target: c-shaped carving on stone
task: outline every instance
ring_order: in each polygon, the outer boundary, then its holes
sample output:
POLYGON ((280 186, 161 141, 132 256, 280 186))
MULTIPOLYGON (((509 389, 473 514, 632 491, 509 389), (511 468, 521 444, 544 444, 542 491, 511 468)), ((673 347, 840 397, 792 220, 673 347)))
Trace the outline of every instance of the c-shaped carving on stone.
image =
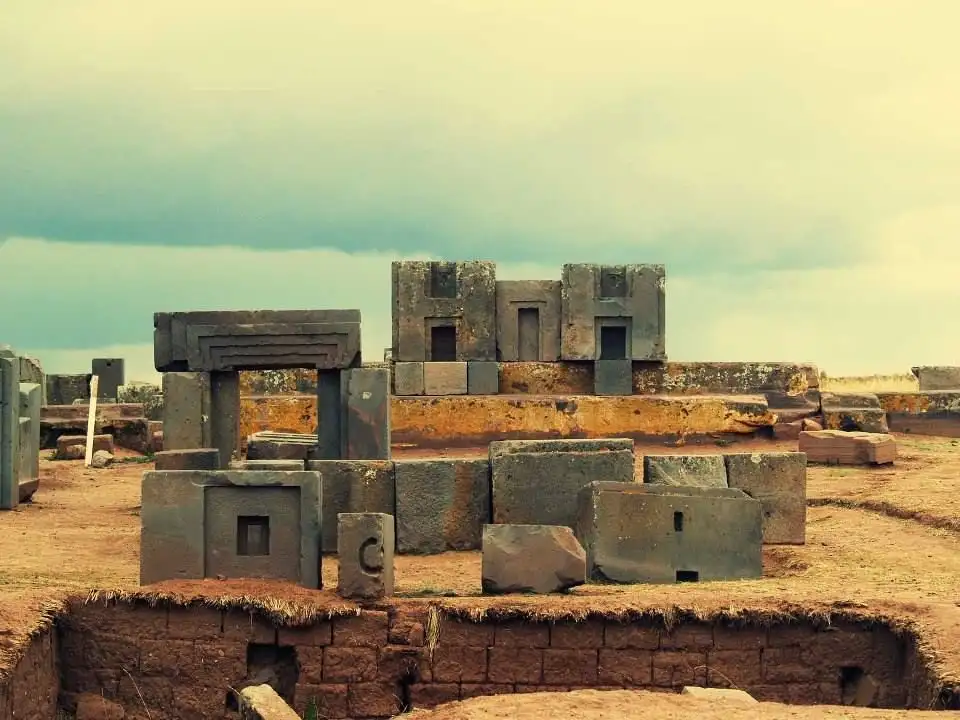
POLYGON ((382 572, 384 567, 383 560, 383 548, 378 538, 370 537, 361 544, 359 552, 359 563, 362 571, 367 574, 372 575, 378 575, 382 572))

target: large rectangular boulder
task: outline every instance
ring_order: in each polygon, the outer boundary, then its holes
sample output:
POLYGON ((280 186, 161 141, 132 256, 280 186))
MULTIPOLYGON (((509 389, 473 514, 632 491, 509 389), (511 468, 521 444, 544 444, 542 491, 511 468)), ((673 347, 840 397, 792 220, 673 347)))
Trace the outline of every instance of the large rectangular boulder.
POLYGON ((953 390, 960 390, 960 366, 920 366, 911 368, 912 373, 918 380, 919 390, 923 392, 953 390))
POLYGON ((115 403, 118 399, 119 390, 125 383, 125 363, 123 358, 93 358, 91 365, 93 375, 98 377, 98 400, 110 400, 115 403))
POLYGON ((394 462, 379 460, 307 460, 307 470, 320 472, 324 502, 322 513, 322 551, 326 553, 337 552, 337 516, 342 513, 372 513, 392 516, 396 514, 396 502, 394 462))
POLYGON ((379 599, 393 594, 394 586, 394 566, 395 534, 394 519, 392 515, 377 513, 341 513, 337 516, 338 574, 338 593, 345 598, 365 600, 379 599))
POLYGON ((594 439, 593 440, 497 441, 489 445, 489 458, 492 481, 493 522, 501 524, 574 526, 577 515, 578 492, 586 485, 595 480, 634 481, 634 456, 632 439, 594 439))
POLYGON ((490 523, 490 506, 489 461, 485 458, 464 460, 444 459, 395 462, 397 545, 400 553, 417 554, 434 554, 452 550, 475 550, 481 547, 483 525, 490 523))
POLYGON ((716 487, 723 488, 728 487, 727 471, 722 454, 703 454, 699 455, 648 455, 644 457, 644 483, 677 486, 716 487))
POLYGON ((890 434, 858 432, 849 432, 838 430, 822 430, 824 431, 802 432, 799 438, 799 450, 806 454, 808 463, 843 465, 877 465, 894 463, 897 455, 896 439, 890 434))
POLYGON ((724 456, 729 486, 742 491, 761 502, 763 513, 763 544, 804 544, 806 520, 806 472, 807 456, 802 452, 765 453, 732 453, 724 456))
POLYGON ((556 362, 560 356, 560 329, 562 308, 561 297, 561 281, 518 280, 520 281, 496 281, 496 313, 498 354, 501 360, 507 362, 556 362))
POLYGON ((164 448, 168 450, 207 448, 218 448, 224 469, 239 451, 240 444, 239 415, 239 374, 235 372, 169 372, 162 375, 164 448))
POLYGON ((586 551, 588 581, 620 583, 672 583, 756 578, 762 576, 762 504, 739 490, 727 488, 699 488, 630 483, 594 482, 580 490, 576 535, 586 551))

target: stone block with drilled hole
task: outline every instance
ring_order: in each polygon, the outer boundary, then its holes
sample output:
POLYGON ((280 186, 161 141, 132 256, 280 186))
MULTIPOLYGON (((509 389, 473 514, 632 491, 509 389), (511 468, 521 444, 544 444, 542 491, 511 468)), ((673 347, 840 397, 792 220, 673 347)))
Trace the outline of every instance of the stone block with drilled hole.
POLYGON ((499 393, 499 363, 492 361, 469 361, 467 365, 467 372, 468 394, 473 395, 493 395, 499 393))
POLYGON ((125 384, 125 364, 123 358, 94 358, 91 363, 92 375, 98 376, 98 399, 102 401, 108 399, 117 399, 119 388, 125 384))
POLYGON ((806 454, 808 463, 847 465, 877 465, 894 463, 897 456, 896 440, 892 435, 886 434, 859 432, 848 432, 837 430, 801 432, 799 439, 799 451, 806 454))
POLYGON ((434 554, 452 550, 475 550, 481 547, 483 525, 490 522, 489 463, 486 459, 440 459, 416 461, 400 461, 395 463, 397 544, 400 553, 421 554, 434 554))
POLYGON ((550 593, 561 592, 586 582, 586 554, 570 528, 562 526, 524 525, 486 525, 483 530, 482 555, 482 591, 491 594, 514 593, 550 593))
POLYGON ((370 600, 392 595, 394 586, 394 519, 392 515, 377 513, 339 513, 338 518, 338 593, 345 598, 370 600))
POLYGON ((632 439, 592 439, 591 440, 499 441, 489 444, 489 456, 492 485, 493 522, 498 524, 551 525, 574 526, 577 516, 578 491, 591 482, 599 479, 634 482, 634 456, 632 439))
POLYGON ((306 469, 320 472, 322 480, 324 504, 322 510, 322 551, 328 553, 337 552, 337 516, 342 513, 377 513, 392 516, 396 513, 394 463, 389 461, 308 460, 306 469))
POLYGON ((155 471, 213 470, 220 470, 220 463, 219 450, 215 448, 197 448, 199 449, 161 451, 155 454, 155 471))
POLYGON ((763 514, 763 544, 804 544, 806 520, 806 470, 807 456, 801 452, 784 452, 780 453, 732 453, 724 456, 729 487, 741 490, 761 502, 763 514))
POLYGON ((670 583, 757 578, 762 576, 762 516, 761 503, 737 489, 686 487, 632 483, 594 482, 580 490, 576 534, 587 554, 587 580, 597 582, 630 583, 670 583))
POLYGON ((468 366, 466 362, 426 362, 424 366, 424 393, 429 396, 456 395, 466 394, 468 389, 468 377, 467 370, 468 366))
POLYGON ((620 396, 633 394, 633 374, 632 361, 628 359, 620 360, 598 360, 594 362, 594 394, 600 396, 620 396))
POLYGON ((644 482, 651 484, 680 486, 728 488, 728 479, 723 455, 648 455, 644 457, 644 482))
POLYGON ((424 362, 397 362, 393 364, 393 372, 394 394, 401 396, 424 395, 424 362))

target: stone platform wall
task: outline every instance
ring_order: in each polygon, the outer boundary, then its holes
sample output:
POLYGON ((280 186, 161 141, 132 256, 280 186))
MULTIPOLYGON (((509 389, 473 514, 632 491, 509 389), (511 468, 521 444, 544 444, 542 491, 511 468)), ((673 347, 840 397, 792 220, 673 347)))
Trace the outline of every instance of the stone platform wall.
POLYGON ((57 633, 52 628, 41 633, 30 643, 9 677, 0 679, 0 718, 15 718, 19 720, 48 720, 57 717, 58 696, 60 691, 60 651, 57 633))

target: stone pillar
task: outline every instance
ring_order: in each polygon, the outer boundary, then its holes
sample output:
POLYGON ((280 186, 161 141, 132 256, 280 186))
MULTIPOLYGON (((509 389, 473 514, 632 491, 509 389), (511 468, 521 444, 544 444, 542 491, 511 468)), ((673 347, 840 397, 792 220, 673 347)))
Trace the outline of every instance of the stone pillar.
POLYGON ((325 460, 335 460, 341 458, 341 370, 330 370, 318 372, 317 390, 318 394, 318 445, 316 453, 312 453, 312 459, 325 460))
POLYGON ((395 536, 393 515, 378 513, 339 513, 338 518, 338 592, 342 597, 360 599, 375 599, 394 594, 394 554, 395 536))
POLYGON ((341 408, 342 416, 340 457, 349 460, 389 460, 391 456, 390 437, 390 372, 388 368, 355 368, 343 371, 341 378, 341 408))
POLYGON ((163 426, 165 450, 187 450, 207 448, 218 448, 221 468, 225 470, 239 446, 239 372, 178 372, 163 374, 163 426))
POLYGON ((119 387, 125 384, 124 360, 120 358, 93 358, 92 363, 92 374, 99 377, 98 400, 103 401, 108 400, 116 402, 119 387))
POLYGON ((19 360, 10 350, 0 349, 0 509, 14 509, 19 503, 19 409, 20 405, 19 384, 19 360))
POLYGON ((220 452, 221 469, 226 469, 233 458, 239 459, 240 443, 240 397, 239 372, 210 372, 211 403, 210 407, 211 443, 208 447, 218 448, 220 452))
POLYGON ((39 478, 40 424, 42 401, 42 389, 39 384, 27 383, 20 383, 19 388, 19 417, 27 422, 21 424, 21 435, 19 439, 21 452, 21 482, 39 478))

